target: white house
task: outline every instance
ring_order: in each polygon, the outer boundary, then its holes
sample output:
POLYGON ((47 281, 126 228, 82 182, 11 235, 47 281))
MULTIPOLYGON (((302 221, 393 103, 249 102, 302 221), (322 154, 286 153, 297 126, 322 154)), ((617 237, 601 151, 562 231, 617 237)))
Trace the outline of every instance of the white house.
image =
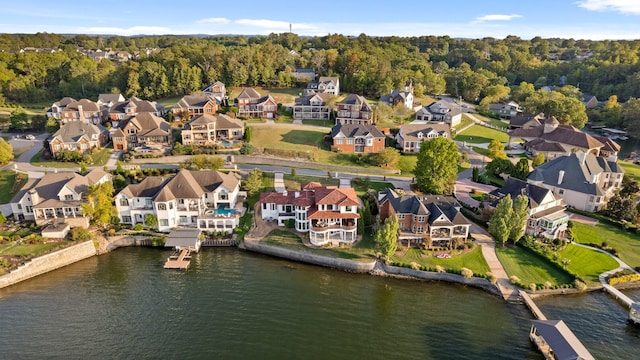
POLYGON ((424 123, 429 122, 443 122, 448 124, 452 127, 454 127, 460 123, 462 118, 462 111, 458 108, 449 105, 449 104, 442 101, 437 101, 425 106, 421 107, 416 113, 415 121, 424 123))

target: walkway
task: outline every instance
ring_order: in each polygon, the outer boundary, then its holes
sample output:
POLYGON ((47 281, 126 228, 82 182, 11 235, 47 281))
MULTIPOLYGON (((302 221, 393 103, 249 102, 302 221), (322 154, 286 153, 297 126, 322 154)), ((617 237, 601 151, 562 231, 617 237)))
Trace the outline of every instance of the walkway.
POLYGON ((475 240, 476 243, 481 246, 482 253, 489 266, 491 273, 498 279, 496 284, 504 299, 508 301, 519 301, 520 299, 518 289, 512 284, 510 282, 507 274, 499 260, 495 248, 495 241, 483 228, 473 222, 470 229, 471 235, 475 240))
POLYGON ((274 188, 276 192, 281 193, 285 192, 286 190, 283 177, 284 174, 281 172, 278 172, 274 173, 274 188))

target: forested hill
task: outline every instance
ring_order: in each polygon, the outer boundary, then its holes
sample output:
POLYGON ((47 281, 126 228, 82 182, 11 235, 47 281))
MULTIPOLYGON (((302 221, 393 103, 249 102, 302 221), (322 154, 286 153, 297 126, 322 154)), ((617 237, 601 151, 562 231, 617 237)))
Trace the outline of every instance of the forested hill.
MULTIPOLYGON (((0 102, 33 103, 55 100, 63 96, 96 98, 98 93, 116 91, 146 99, 153 99, 192 92, 215 80, 221 80, 228 86, 255 85, 287 87, 297 85, 290 73, 294 68, 315 68, 317 75, 340 76, 342 92, 354 92, 374 98, 393 89, 401 88, 407 79, 413 79, 416 93, 450 93, 476 103, 488 96, 491 101, 504 99, 510 88, 525 82, 536 87, 570 85, 603 101, 615 94, 621 102, 640 94, 640 72, 639 55, 640 41, 597 41, 536 38, 525 40, 512 36, 502 39, 453 39, 446 36, 402 37, 346 37, 338 34, 309 38, 289 33, 250 37, 240 36, 169 36, 114 37, 80 35, 70 36, 39 33, 34 35, 0 34, 0 83, 3 98, 0 102), (134 56, 130 61, 93 60, 82 52, 92 49, 127 51, 134 56), (48 49, 40 52, 18 52, 26 48, 48 49)), ((528 91, 526 86, 519 91, 528 91)))

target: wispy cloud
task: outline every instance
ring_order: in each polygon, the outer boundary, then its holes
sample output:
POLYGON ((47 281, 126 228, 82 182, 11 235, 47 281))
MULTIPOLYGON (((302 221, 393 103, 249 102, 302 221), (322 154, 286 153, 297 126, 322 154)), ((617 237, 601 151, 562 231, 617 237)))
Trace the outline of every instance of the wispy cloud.
POLYGON ((126 35, 124 36, 132 35, 147 34, 152 35, 156 35, 171 34, 172 30, 166 27, 156 26, 135 26, 127 28, 111 27, 95 27, 81 28, 79 33, 96 34, 105 34, 126 35))
POLYGON ((202 24, 226 24, 230 22, 230 20, 226 18, 223 18, 220 17, 216 18, 210 18, 198 20, 197 23, 202 24))
POLYGON ((237 24, 255 27, 271 29, 288 30, 290 25, 294 28, 300 30, 300 29, 309 30, 314 29, 317 27, 311 24, 299 23, 291 23, 283 21, 270 20, 264 19, 240 19, 235 21, 236 25, 237 24))
POLYGON ((520 18, 523 16, 516 14, 489 14, 491 15, 487 15, 481 16, 476 18, 474 22, 478 23, 478 22, 499 21, 508 21, 512 20, 516 18, 520 18))
POLYGON ((582 0, 577 2, 578 6, 593 11, 616 11, 625 14, 640 15, 640 2, 636 0, 582 0))

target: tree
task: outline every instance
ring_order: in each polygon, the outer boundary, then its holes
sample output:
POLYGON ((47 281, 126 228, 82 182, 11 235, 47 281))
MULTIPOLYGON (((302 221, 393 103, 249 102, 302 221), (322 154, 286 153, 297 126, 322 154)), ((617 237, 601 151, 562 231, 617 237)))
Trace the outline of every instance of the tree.
POLYGON ((414 172, 418 189, 426 193, 437 194, 450 194, 453 190, 453 186, 456 180, 459 155, 457 145, 452 141, 443 137, 439 137, 422 143, 418 156, 414 172))
POLYGON ((251 127, 246 127, 244 137, 245 135, 245 141, 248 143, 252 142, 251 141, 252 130, 251 127))
POLYGON ((511 161, 505 158, 497 158, 488 163, 485 167, 486 171, 496 176, 500 176, 500 174, 504 173, 509 174, 513 173, 514 166, 511 161))
POLYGON ((257 168, 252 170, 251 170, 246 178, 243 183, 243 187, 247 192, 249 196, 255 195, 261 190, 262 186, 262 180, 263 174, 262 170, 257 168))
POLYGON ((524 158, 521 158, 514 166, 511 174, 512 176, 521 180, 525 180, 527 177, 529 173, 529 163, 528 159, 524 158))
POLYGON ((527 196, 523 195, 518 195, 513 203, 513 210, 510 218, 508 224, 510 226, 509 239, 515 243, 521 238, 524 232, 525 224, 527 220, 528 216, 528 206, 529 200, 527 196))
POLYGON ((510 221, 513 211, 512 207, 513 203, 510 194, 507 194, 507 196, 500 200, 497 205, 490 220, 488 231, 494 238, 504 246, 509 237, 510 233, 509 221, 510 221))
POLYGON ((611 95, 602 109, 601 113, 604 120, 607 126, 613 127, 617 127, 622 125, 622 106, 618 103, 618 99, 617 95, 611 95))
POLYGON ((12 148, 11 144, 10 144, 2 138, 0 136, 0 163, 1 165, 5 164, 14 159, 13 149, 12 148))
POLYGON ((634 137, 640 137, 640 99, 634 98, 630 98, 624 105, 622 109, 622 114, 623 122, 627 129, 629 134, 634 137))
POLYGON ((539 153, 533 157, 531 166, 535 168, 540 165, 544 164, 545 160, 545 157, 543 153, 539 153))
POLYGON ((395 167, 399 159, 400 155, 399 151, 396 149, 391 147, 387 147, 378 153, 370 154, 369 158, 371 163, 377 166, 384 167, 395 167))
POLYGON ((58 121, 54 118, 51 116, 47 118, 47 119, 44 130, 48 133, 52 134, 56 132, 56 131, 60 129, 60 125, 58 121))
POLYGON ((144 218, 144 222, 145 226, 152 228, 156 228, 158 224, 158 219, 156 215, 154 214, 145 214, 144 218))
POLYGON ((40 132, 45 130, 45 125, 46 127, 47 120, 46 116, 42 115, 36 115, 31 118, 31 128, 32 130, 40 132))
POLYGON ((213 170, 217 170, 223 167, 224 163, 224 159, 219 157, 208 156, 203 154, 194 155, 189 158, 180 164, 181 168, 196 170, 206 169, 213 170))
POLYGON ((622 183, 622 187, 619 194, 623 198, 633 198, 635 194, 639 191, 640 191, 640 187, 637 181, 632 178, 626 174, 623 175, 622 183))
POLYGON ((95 225, 102 226, 111 223, 111 218, 117 216, 117 211, 112 202, 113 198, 114 189, 111 182, 107 182, 89 186, 87 191, 86 200, 82 205, 82 211, 95 225))
POLYGON ((489 142, 488 149, 488 157, 492 159, 504 159, 508 158, 504 150, 505 148, 504 144, 502 144, 499 140, 493 139, 489 142))
POLYGON ((25 111, 21 106, 12 111, 9 118, 10 122, 12 128, 23 131, 29 127, 30 125, 28 117, 25 111))
MULTIPOLYGON (((397 248, 397 235, 399 227, 398 221, 396 216, 390 216, 386 218, 383 225, 379 227, 374 235, 374 240, 377 245, 382 253, 387 256, 392 256, 395 252, 397 248)), ((378 219, 378 225, 379 223, 379 217, 378 219)))
POLYGON ((635 222, 638 215, 637 209, 635 208, 634 203, 632 199, 625 199, 620 196, 616 194, 607 202, 606 209, 603 210, 602 213, 614 219, 616 219, 635 222))

